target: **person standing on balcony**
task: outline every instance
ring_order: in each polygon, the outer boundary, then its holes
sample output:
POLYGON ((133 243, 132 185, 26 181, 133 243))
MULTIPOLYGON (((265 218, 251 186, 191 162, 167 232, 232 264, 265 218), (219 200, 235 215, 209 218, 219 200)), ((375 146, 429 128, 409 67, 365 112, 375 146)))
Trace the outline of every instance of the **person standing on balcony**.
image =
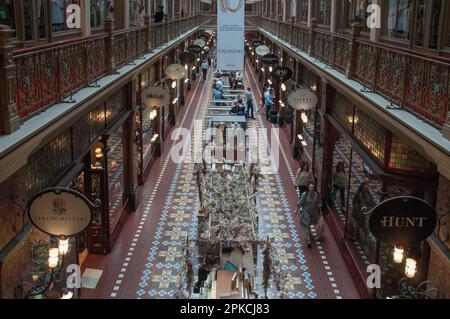
POLYGON ((156 23, 158 23, 163 22, 164 18, 164 6, 162 6, 164 5, 160 6, 158 10, 155 14, 154 16, 155 22, 156 23))
POLYGON ((203 73, 203 79, 205 82, 207 74, 209 67, 208 61, 205 59, 202 64, 201 66, 203 73))

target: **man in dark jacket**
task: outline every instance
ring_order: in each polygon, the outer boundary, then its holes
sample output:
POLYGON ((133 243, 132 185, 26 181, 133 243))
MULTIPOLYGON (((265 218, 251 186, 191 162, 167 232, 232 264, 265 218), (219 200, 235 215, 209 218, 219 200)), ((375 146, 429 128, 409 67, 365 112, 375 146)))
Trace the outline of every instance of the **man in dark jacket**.
POLYGON ((163 22, 164 18, 164 6, 160 6, 158 11, 156 12, 154 16, 155 20, 155 23, 158 23, 163 22))

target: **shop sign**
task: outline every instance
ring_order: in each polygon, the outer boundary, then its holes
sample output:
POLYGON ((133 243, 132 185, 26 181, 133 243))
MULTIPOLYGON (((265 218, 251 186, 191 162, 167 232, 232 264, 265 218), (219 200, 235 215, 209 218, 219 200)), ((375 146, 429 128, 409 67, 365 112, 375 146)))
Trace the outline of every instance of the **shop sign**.
POLYGON ((179 80, 185 78, 186 74, 186 70, 184 65, 178 64, 170 64, 166 69, 166 75, 173 80, 179 80))
POLYGON ((254 42, 253 40, 251 44, 252 46, 252 47, 256 49, 257 48, 260 46, 262 46, 266 44, 262 41, 258 40, 254 40, 254 42))
POLYGON ((381 203, 370 211, 369 228, 373 235, 380 241, 393 244, 400 243, 408 244, 409 243, 417 243, 426 239, 433 233, 437 224, 437 213, 428 203, 421 199, 408 196, 402 196, 389 199, 381 203))
POLYGON ((198 38, 200 39, 196 39, 193 43, 195 45, 197 45, 202 48, 206 45, 206 43, 204 39, 198 38))
POLYGON ((264 56, 270 53, 270 48, 265 45, 259 45, 255 50, 258 55, 260 56, 264 56))
POLYGON ((86 230, 91 223, 93 215, 93 207, 95 207, 84 195, 71 189, 59 188, 50 188, 39 193, 30 200, 28 204, 28 215, 32 224, 41 231, 53 236, 74 236, 86 230))
POLYGON ((308 89, 297 89, 297 90, 290 94, 288 98, 288 102, 291 107, 298 110, 302 110, 306 111, 316 107, 316 106, 318 102, 318 98, 316 94, 310 90, 308 89))
POLYGON ((170 99, 170 93, 162 88, 163 87, 155 86, 154 87, 150 87, 146 88, 142 91, 141 96, 142 103, 149 107, 156 107, 161 108, 162 106, 169 105, 170 99))
POLYGON ((275 65, 279 63, 279 60, 277 56, 273 54, 267 54, 262 57, 262 61, 264 64, 271 65, 275 65))
POLYGON ((195 45, 191 45, 188 47, 188 51, 194 54, 198 54, 202 51, 202 47, 199 46, 194 44, 195 45))
POLYGON ((273 71, 273 75, 278 79, 283 82, 290 80, 292 77, 293 72, 292 71, 289 67, 283 66, 277 66, 273 71))
POLYGON ((194 54, 191 52, 182 52, 179 56, 180 63, 183 65, 191 65, 195 64, 196 58, 195 54, 194 54))

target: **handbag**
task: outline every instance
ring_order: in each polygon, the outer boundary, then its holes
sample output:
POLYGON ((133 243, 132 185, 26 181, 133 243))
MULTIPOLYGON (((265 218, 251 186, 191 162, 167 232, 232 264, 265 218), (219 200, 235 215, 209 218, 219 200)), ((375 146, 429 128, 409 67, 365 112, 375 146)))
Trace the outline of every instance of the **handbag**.
POLYGON ((323 237, 325 230, 325 226, 324 221, 323 214, 321 213, 316 226, 315 225, 316 235, 316 239, 321 239, 323 237))

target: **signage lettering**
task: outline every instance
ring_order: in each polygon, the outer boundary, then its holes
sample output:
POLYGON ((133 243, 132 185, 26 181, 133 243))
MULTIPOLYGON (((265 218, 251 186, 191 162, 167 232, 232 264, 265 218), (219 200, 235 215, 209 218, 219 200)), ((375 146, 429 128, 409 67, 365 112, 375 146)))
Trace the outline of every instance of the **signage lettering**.
POLYGON ((437 223, 437 214, 433 208, 426 202, 418 198, 407 196, 402 196, 389 199, 378 205, 369 212, 370 216, 369 225, 370 230, 378 240, 388 243, 416 243, 424 240, 433 233, 437 223))
POLYGON ((423 227, 424 223, 427 219, 427 217, 404 217, 388 216, 384 216, 382 220, 381 221, 381 226, 384 227, 414 227, 419 228, 423 227))
POLYGON ((77 29, 81 28, 81 9, 79 5, 75 4, 71 4, 67 7, 66 12, 67 19, 66 20, 67 28, 72 29, 77 29))

